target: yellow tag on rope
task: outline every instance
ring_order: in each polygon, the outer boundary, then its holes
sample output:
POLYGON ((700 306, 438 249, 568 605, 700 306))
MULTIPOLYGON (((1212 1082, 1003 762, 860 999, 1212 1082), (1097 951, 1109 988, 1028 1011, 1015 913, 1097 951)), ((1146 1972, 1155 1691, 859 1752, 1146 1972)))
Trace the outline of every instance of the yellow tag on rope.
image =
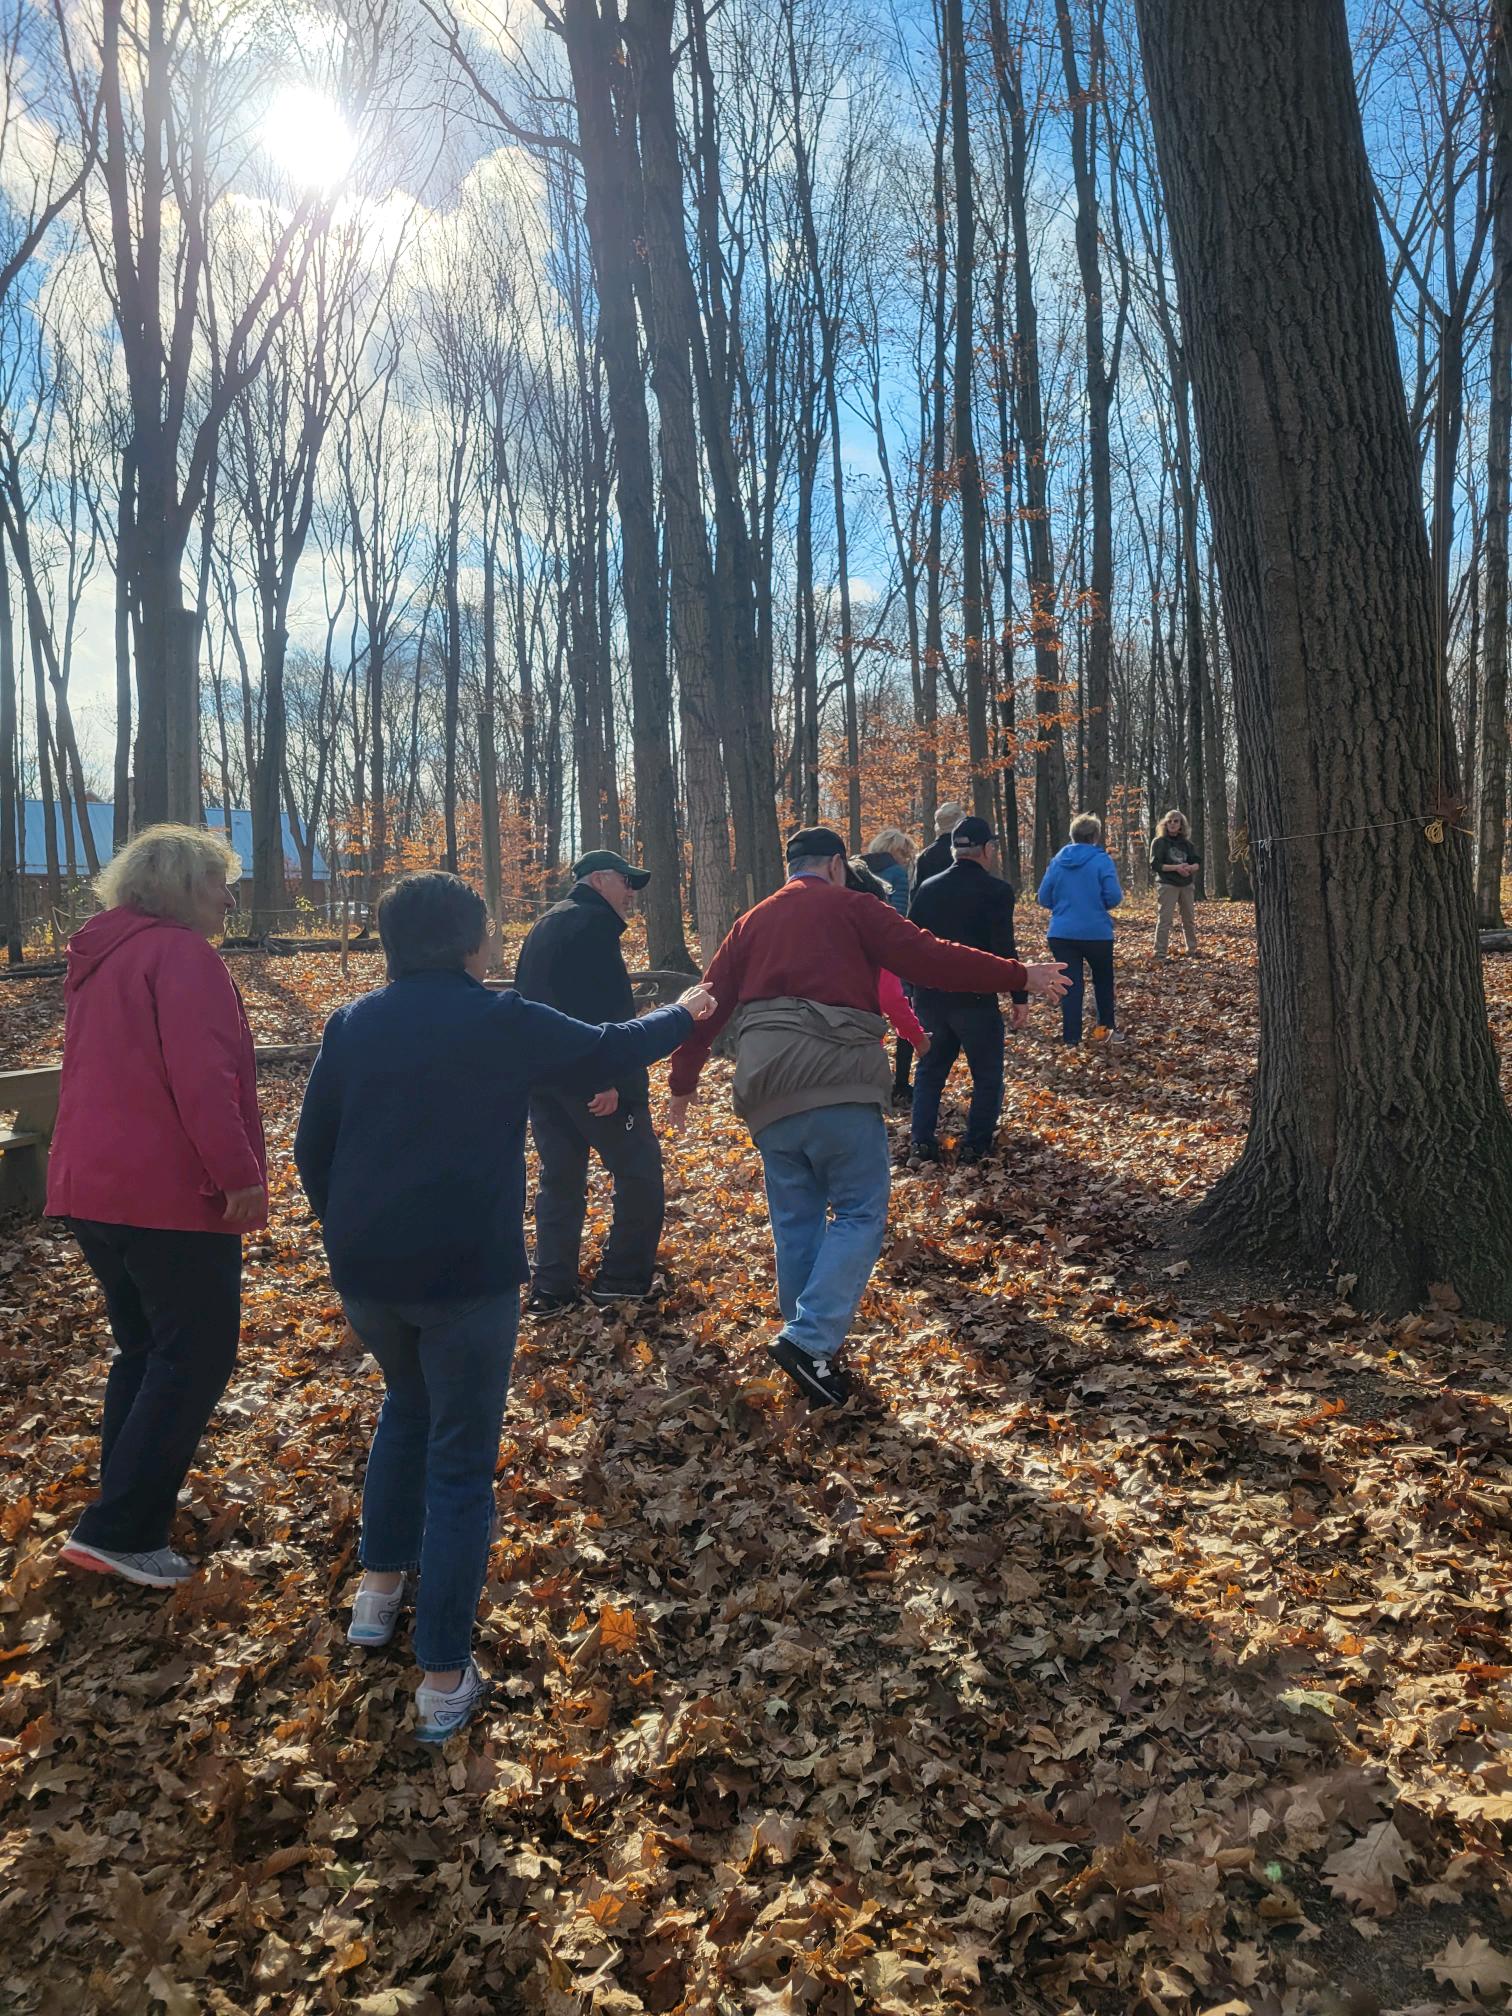
POLYGON ((1445 838, 1445 821, 1440 818, 1434 818, 1427 823, 1424 829, 1425 836, 1430 843, 1436 845, 1442 844, 1445 838))

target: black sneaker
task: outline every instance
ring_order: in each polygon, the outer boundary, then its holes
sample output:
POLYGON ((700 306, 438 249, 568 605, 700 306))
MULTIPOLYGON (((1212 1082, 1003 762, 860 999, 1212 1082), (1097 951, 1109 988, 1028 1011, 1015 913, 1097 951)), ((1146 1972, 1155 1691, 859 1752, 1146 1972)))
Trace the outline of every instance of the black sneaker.
POLYGON ((593 1307, 603 1312, 626 1310, 640 1305, 648 1299, 645 1293, 633 1291, 617 1291, 594 1288, 590 1290, 587 1298, 593 1307))
POLYGON ((912 1141, 909 1146, 908 1159, 910 1166, 917 1167, 930 1164, 938 1164, 940 1160, 940 1151, 937 1145, 912 1141))
POLYGON ((541 1319, 563 1314, 582 1305, 582 1294, 557 1295, 532 1292, 525 1304, 525 1315, 541 1319))
POLYGON ((770 1348, 772 1358, 790 1377, 813 1405, 841 1405, 849 1398, 850 1383, 845 1371, 832 1360, 817 1358, 801 1349, 785 1336, 779 1336, 770 1348))

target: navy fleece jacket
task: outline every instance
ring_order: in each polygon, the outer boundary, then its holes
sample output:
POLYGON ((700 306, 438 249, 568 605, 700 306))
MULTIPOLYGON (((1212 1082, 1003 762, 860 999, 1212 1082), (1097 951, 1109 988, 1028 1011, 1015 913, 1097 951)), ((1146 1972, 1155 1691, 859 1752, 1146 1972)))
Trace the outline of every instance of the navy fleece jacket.
POLYGON ((451 970, 408 975, 336 1011, 327 1024, 306 1093, 293 1151, 302 1183, 322 1226, 334 1286, 345 1297, 417 1304, 502 1294, 526 1280, 524 1147, 529 1090, 551 1079, 594 1090, 670 1053, 692 1032, 692 1017, 680 1006, 661 1008, 636 1021, 593 1026, 451 970))

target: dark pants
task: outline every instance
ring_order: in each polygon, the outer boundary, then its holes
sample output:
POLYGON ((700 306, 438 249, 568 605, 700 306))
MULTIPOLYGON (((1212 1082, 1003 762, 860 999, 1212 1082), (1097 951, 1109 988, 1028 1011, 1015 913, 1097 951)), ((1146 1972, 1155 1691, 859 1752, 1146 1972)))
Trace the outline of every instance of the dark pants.
POLYGON ((939 1108, 946 1080, 958 1056, 964 1051, 973 1082, 964 1148, 979 1152, 990 1146, 1001 1114, 1004 1079, 1004 1023, 995 996, 937 996, 922 990, 916 996, 916 1011, 931 1040, 929 1051, 916 1062, 911 1128, 913 1141, 927 1147, 936 1147, 939 1108))
POLYGON ((613 1179, 613 1222, 601 1258, 595 1289, 604 1294, 639 1296, 650 1290, 664 1213, 662 1154, 645 1105, 624 1106, 605 1118, 590 1114, 584 1099, 537 1093, 530 1101, 531 1126, 540 1161, 540 1178, 536 1200, 536 1250, 533 1289, 540 1296, 565 1296, 577 1293, 580 1246, 586 1208, 589 1149, 596 1151, 613 1179))
POLYGON ((149 1552, 166 1545, 177 1498, 202 1433, 234 1370, 240 1329, 241 1241, 238 1235, 161 1230, 74 1220, 69 1225, 103 1291, 117 1351, 109 1369, 101 1428, 100 1494, 77 1521, 79 1539, 115 1552, 149 1552))
POLYGON ((1110 1029, 1115 1026, 1114 947, 1112 939, 1082 940, 1052 937, 1048 941, 1051 959, 1067 966, 1071 986, 1062 998, 1063 1040, 1070 1045, 1081 1042, 1085 986, 1084 961, 1091 973, 1098 1023, 1110 1029))

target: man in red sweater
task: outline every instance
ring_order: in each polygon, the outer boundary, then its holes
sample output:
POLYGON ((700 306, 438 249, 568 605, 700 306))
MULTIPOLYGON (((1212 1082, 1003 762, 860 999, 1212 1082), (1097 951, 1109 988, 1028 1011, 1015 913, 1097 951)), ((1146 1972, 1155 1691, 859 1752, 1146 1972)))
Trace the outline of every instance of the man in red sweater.
POLYGON ((713 1041, 733 1013, 738 1013, 733 1100, 762 1155, 783 1325, 771 1354, 812 1402, 836 1405, 850 1390, 837 1358, 884 1241, 891 1171, 883 1113, 891 1099, 891 1082, 878 1003, 878 973, 886 969, 913 983, 946 991, 1034 993, 1056 1001, 1068 985, 1060 964, 1029 965, 937 939, 870 895, 845 888, 846 847, 837 833, 821 827, 799 831, 787 843, 789 882, 738 920, 706 970, 705 980, 720 1005, 671 1058, 669 1125, 680 1132, 713 1041))

